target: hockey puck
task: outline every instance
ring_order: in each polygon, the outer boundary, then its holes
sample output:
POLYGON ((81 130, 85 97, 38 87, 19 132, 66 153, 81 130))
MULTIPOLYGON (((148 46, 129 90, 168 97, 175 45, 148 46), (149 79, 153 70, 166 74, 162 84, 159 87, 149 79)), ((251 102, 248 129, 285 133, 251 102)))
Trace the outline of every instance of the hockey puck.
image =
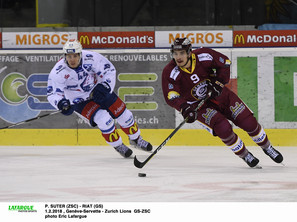
POLYGON ((141 177, 146 177, 146 174, 144 173, 138 173, 138 176, 141 177))

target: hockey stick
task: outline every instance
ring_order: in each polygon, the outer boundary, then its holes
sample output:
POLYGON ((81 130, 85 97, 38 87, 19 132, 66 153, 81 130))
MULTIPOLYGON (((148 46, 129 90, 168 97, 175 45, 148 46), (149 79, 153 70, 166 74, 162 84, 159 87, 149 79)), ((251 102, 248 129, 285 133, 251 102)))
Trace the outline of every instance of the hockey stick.
MULTIPOLYGON (((188 118, 187 118, 183 120, 174 130, 162 143, 163 144, 159 145, 155 150, 145 161, 141 162, 140 162, 135 155, 134 159, 134 163, 135 167, 139 168, 143 168, 147 163, 151 159, 155 156, 160 149, 165 146, 167 142, 171 139, 182 126, 187 122, 188 118)), ((196 111, 200 109, 209 98, 210 96, 210 94, 208 94, 206 98, 200 101, 200 102, 195 110, 196 111)))
POLYGON ((20 122, 7 126, 3 127, 0 128, 0 130, 14 127, 15 126, 30 122, 36 120, 37 120, 44 117, 56 114, 61 112, 61 110, 59 110, 54 112, 53 112, 38 116, 34 118, 30 119, 20 122))

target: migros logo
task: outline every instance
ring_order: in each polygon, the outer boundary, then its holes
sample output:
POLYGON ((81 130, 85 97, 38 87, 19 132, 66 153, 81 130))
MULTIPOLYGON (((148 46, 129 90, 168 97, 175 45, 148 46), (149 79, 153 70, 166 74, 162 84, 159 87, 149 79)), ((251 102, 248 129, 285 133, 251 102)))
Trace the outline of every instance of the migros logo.
POLYGON ((196 33, 187 33, 189 34, 182 33, 178 33, 174 35, 173 33, 169 33, 169 42, 170 44, 173 43, 176 38, 188 38, 192 43, 201 44, 209 44, 216 43, 218 44, 223 43, 223 34, 222 32, 214 33, 210 32, 206 33, 202 33, 198 32, 196 33))
POLYGON ((234 38, 234 44, 245 44, 245 39, 243 35, 244 34, 236 34, 234 38))
POLYGON ((56 45, 65 44, 68 39, 68 34, 61 34, 63 35, 53 34, 16 34, 16 45, 56 45))

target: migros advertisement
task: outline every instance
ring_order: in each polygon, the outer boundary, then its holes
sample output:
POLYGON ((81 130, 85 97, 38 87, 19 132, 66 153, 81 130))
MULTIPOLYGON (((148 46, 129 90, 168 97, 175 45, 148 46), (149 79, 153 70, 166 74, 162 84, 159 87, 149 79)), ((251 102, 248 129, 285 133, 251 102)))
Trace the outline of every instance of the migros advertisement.
POLYGON ((48 48, 46 49, 55 48, 62 48, 68 39, 76 39, 77 37, 77 32, 3 32, 2 39, 3 50, 4 49, 17 49, 28 48, 33 49, 48 48))
POLYGON ((159 48, 170 47, 170 46, 176 38, 182 38, 187 37, 192 43, 193 47, 232 47, 232 30, 216 31, 213 30, 209 31, 157 31, 155 32, 156 40, 156 47, 159 48))

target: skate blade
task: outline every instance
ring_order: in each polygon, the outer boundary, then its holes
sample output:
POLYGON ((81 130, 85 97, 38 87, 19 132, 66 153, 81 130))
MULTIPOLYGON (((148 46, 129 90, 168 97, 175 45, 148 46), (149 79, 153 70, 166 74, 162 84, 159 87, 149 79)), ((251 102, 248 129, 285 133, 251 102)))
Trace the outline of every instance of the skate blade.
POLYGON ((258 164, 258 165, 255 166, 251 168, 255 169, 262 169, 262 166, 258 164))

